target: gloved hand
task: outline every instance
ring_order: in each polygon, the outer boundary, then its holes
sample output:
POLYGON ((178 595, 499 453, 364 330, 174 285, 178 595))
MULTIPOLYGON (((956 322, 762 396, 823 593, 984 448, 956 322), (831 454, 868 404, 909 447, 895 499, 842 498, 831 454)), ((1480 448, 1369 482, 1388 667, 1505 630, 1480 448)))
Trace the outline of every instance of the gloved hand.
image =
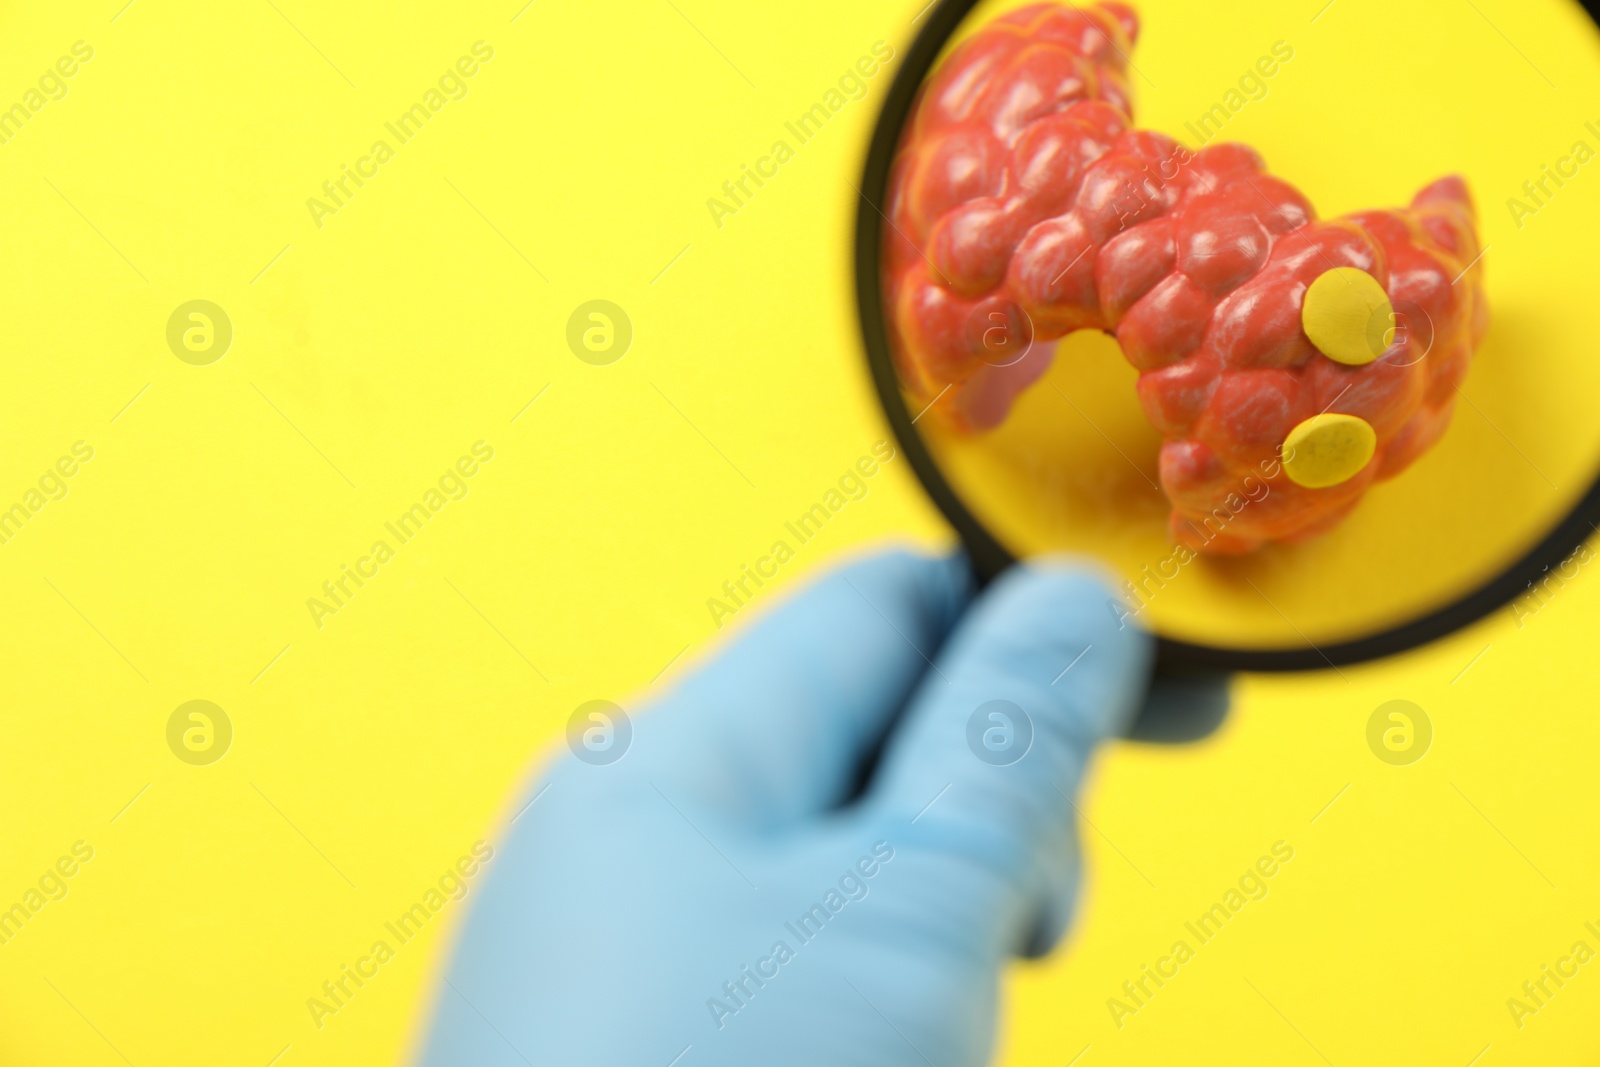
POLYGON ((999 970, 1010 956, 1046 953, 1068 927, 1079 879, 1074 800, 1093 746, 1125 728, 1145 691, 1152 646, 1146 634, 1116 625, 1104 584, 1081 569, 1055 562, 1015 568, 974 600, 966 562, 896 553, 869 559, 814 584, 636 717, 626 755, 604 766, 565 757, 546 773, 495 855, 442 990, 424 1060, 429 1067, 796 1065, 977 1065, 987 1062, 994 1038, 999 970), (881 745, 882 754, 861 792, 862 773, 881 745))

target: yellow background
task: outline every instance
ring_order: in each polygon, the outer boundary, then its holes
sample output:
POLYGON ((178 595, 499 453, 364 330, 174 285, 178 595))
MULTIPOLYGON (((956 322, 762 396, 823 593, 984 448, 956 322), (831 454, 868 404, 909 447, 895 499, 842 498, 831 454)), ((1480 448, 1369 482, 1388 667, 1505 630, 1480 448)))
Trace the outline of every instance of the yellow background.
MULTIPOLYGON (((0 744, 0 907, 17 900, 78 839, 96 854, 0 953, 0 1063, 11 1064, 382 1064, 402 1056, 461 904, 454 904, 319 1031, 304 1004, 478 839, 493 836, 511 788, 584 700, 622 700, 719 642, 705 602, 886 434, 863 371, 851 299, 852 188, 887 71, 719 230, 704 204, 880 38, 903 50, 922 4, 761 6, 714 1, 403 4, 360 10, 290 1, 106 3, 5 6, 0 100, 12 101, 80 38, 96 54, 0 153, 5 245, 0 261, 0 502, 9 506, 79 439, 96 454, 0 553, 5 695, 0 744), (316 628, 305 603, 480 439, 496 458, 339 613, 316 628), (496 57, 321 230, 304 203, 481 38, 496 57), (572 309, 599 297, 626 308, 636 333, 627 357, 605 368, 579 362, 563 340, 572 309), (197 297, 225 307, 236 337, 219 363, 190 367, 166 348, 167 316, 197 297), (192 698, 224 707, 236 734, 220 763, 190 767, 166 747, 167 718, 192 698)), ((1598 962, 1518 1031, 1504 1002, 1600 921, 1593 638, 1600 589, 1586 571, 1531 618, 1506 613, 1419 654, 1338 674, 1238 680, 1233 716, 1212 741, 1178 750, 1118 745, 1093 781, 1084 910, 1069 949, 1009 980, 1003 1061, 1016 1064, 1281 1063, 1582 1063, 1600 1056, 1598 962), (1120 1031, 1104 1004, 1280 838, 1297 849, 1263 902, 1253 904, 1120 1031), (1426 708, 1437 736, 1420 764, 1395 769, 1366 749, 1367 717, 1396 697, 1426 708)), ((1147 6, 1139 91, 1145 122, 1173 129, 1196 94, 1209 101, 1280 37, 1300 52, 1238 137, 1366 137, 1371 183, 1323 192, 1317 174, 1294 174, 1326 213, 1394 199, 1383 158, 1428 125, 1397 98, 1379 115, 1294 89, 1321 50, 1365 40, 1374 61, 1347 77, 1381 80, 1390 4, 1342 0, 1231 10, 1147 6)), ((1456 117, 1488 141, 1526 114, 1600 118, 1581 95, 1594 37, 1569 7, 1477 0, 1438 5, 1439 48, 1466 40, 1521 79, 1518 100, 1461 99, 1456 117)), ((942 544, 947 533, 898 459, 783 571, 788 586, 847 552, 897 536, 942 544)), ((1600 179, 1587 173, 1529 225, 1559 230, 1594 207, 1600 179)), ((1510 169, 1531 176, 1566 144, 1510 169)), ((1479 190, 1487 215, 1514 189, 1479 190)))

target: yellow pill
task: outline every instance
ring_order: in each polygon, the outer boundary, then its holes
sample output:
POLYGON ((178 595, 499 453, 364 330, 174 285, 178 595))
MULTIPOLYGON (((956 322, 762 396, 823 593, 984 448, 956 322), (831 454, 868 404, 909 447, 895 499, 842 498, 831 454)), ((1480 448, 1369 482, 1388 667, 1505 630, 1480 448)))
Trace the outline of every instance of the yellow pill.
POLYGON ((1379 358, 1393 342, 1396 331, 1394 309, 1383 288, 1370 274, 1353 267, 1341 267, 1322 273, 1307 290, 1302 311, 1302 324, 1307 337, 1329 358, 1346 365, 1365 365, 1379 358))
POLYGON ((1358 474, 1373 458, 1376 447, 1376 433, 1371 425, 1359 417, 1345 414, 1320 414, 1298 424, 1288 435, 1282 447, 1284 471, 1291 481, 1303 487, 1316 489, 1339 485, 1358 474))

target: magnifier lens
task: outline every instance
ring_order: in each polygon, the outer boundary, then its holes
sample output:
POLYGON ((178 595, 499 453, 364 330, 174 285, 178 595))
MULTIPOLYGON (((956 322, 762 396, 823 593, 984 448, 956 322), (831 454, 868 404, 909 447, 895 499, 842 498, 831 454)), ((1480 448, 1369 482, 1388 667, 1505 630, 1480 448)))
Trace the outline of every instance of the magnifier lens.
POLYGON ((1301 24, 1276 8, 1230 13, 1164 0, 1138 6, 946 2, 934 11, 887 104, 868 170, 862 214, 863 318, 885 405, 922 477, 987 569, 1048 551, 1087 554, 1108 562, 1125 578, 1123 616, 1158 632, 1168 661, 1255 668, 1326 666, 1396 651, 1450 631, 1511 600, 1578 547, 1595 512, 1600 455, 1597 303, 1580 292, 1600 226, 1600 195, 1562 195, 1600 148, 1600 126, 1586 127, 1570 101, 1600 101, 1596 29, 1577 6, 1550 1, 1527 19, 1528 56, 1453 14, 1354 7, 1301 24), (1538 71, 1559 69, 1567 92, 1553 93, 1538 71))

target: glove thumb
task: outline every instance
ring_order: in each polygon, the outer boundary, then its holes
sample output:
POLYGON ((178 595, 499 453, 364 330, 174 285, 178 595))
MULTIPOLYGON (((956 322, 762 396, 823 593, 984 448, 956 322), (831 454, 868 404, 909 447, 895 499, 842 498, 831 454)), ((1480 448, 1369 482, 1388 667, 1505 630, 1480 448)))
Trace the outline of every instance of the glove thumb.
POLYGON ((1104 581, 1078 564, 1047 561, 1014 568, 991 587, 965 616, 926 676, 889 744, 868 799, 874 821, 897 854, 895 883, 918 900, 907 911, 938 927, 932 933, 996 955, 1041 953, 1053 945, 1067 925, 1076 891, 1075 802, 1086 765, 1097 743, 1124 730, 1143 697, 1153 650, 1149 636, 1129 625, 1104 581))

